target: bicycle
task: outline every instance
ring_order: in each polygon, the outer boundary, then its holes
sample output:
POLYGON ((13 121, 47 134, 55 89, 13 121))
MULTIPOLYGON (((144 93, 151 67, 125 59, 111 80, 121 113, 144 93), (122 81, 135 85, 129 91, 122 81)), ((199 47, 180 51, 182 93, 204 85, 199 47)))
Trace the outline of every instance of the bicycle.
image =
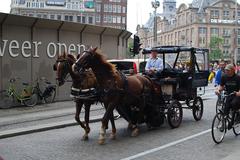
POLYGON ((217 113, 221 110, 223 109, 224 97, 224 95, 227 93, 223 90, 220 94, 219 96, 218 94, 218 98, 216 102, 216 113, 217 113))
POLYGON ((15 102, 16 99, 21 105, 25 105, 31 107, 35 106, 37 103, 37 94, 34 93, 32 85, 31 85, 28 83, 23 83, 21 84, 25 87, 20 91, 20 93, 18 92, 16 87, 15 84, 16 80, 21 78, 15 77, 17 78, 11 78, 9 81, 9 85, 7 89, 6 90, 2 90, 0 93, 4 95, 4 97, 6 97, 11 98, 12 102, 15 102))
POLYGON ((225 93, 223 97, 223 102, 222 109, 219 109, 219 110, 214 117, 212 123, 212 130, 211 130, 213 141, 217 144, 221 143, 223 140, 227 131, 228 130, 233 129, 233 133, 237 136, 240 135, 240 110, 235 110, 231 109, 229 114, 225 114, 223 110, 226 106, 226 102, 228 97, 236 95, 235 94, 235 92, 233 92, 227 95, 225 93), (230 129, 229 125, 232 124, 232 126, 230 129), (232 115, 234 115, 233 119, 232 116, 232 115))
POLYGON ((42 102, 43 99, 45 103, 50 103, 54 102, 56 94, 56 85, 51 83, 52 82, 47 81, 45 77, 41 77, 41 78, 36 80, 36 85, 34 87, 34 94, 35 92, 38 96, 38 100, 39 98, 42 102), (40 88, 40 84, 39 80, 44 81, 45 85, 47 85, 42 92, 40 88))

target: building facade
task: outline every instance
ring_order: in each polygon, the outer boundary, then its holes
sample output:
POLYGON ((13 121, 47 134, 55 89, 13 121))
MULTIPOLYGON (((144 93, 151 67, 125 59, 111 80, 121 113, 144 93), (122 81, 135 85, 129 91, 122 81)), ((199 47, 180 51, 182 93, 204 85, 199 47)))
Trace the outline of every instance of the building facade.
POLYGON ((127 21, 127 0, 12 0, 11 5, 11 14, 21 15, 41 18, 57 20, 75 22, 86 24, 91 24, 104 26, 116 28, 121 29, 126 29, 127 21))
MULTIPOLYGON (((157 45, 181 45, 197 47, 204 48, 209 48, 210 42, 212 37, 220 37, 223 41, 219 47, 223 54, 223 58, 228 59, 236 59, 240 60, 240 7, 235 0, 222 0, 216 1, 210 1, 213 3, 206 3, 205 6, 196 7, 196 4, 193 3, 188 6, 185 4, 181 4, 177 10, 174 19, 169 19, 158 17, 157 26, 157 45)), ((147 27, 137 25, 137 33, 141 39, 144 47, 153 47, 153 33, 147 27)))

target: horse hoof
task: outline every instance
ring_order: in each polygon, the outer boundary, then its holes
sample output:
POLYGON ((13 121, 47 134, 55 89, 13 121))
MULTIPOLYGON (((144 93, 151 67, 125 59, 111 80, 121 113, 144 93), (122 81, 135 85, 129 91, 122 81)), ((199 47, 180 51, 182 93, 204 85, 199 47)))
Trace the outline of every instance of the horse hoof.
POLYGON ((88 140, 88 136, 84 135, 82 138, 83 141, 87 141, 88 140))
POLYGON ((115 140, 116 138, 116 134, 111 134, 110 137, 111 140, 115 140))
POLYGON ((103 139, 99 139, 98 142, 99 145, 103 145, 105 142, 105 140, 103 139))
POLYGON ((132 137, 135 137, 139 135, 139 129, 137 128, 133 130, 131 134, 132 137))

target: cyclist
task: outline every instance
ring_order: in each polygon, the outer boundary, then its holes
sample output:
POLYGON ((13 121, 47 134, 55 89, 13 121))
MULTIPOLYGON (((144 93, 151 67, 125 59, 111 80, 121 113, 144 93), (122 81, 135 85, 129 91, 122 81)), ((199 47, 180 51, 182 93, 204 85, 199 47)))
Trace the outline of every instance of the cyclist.
MULTIPOLYGON (((231 64, 227 64, 225 68, 225 74, 222 76, 220 84, 215 92, 217 95, 221 94, 219 93, 225 89, 226 93, 229 94, 236 91, 235 96, 231 96, 227 98, 226 105, 225 109, 224 107, 224 112, 227 116, 229 113, 231 108, 232 109, 239 109, 240 105, 240 76, 236 74, 235 73, 235 69, 233 65, 231 64)), ((230 129, 231 128, 233 124, 229 124, 228 128, 230 129)), ((235 115, 232 115, 232 118, 234 118, 235 115)), ((231 122, 233 123, 233 119, 232 120, 231 122)))
POLYGON ((163 61, 162 59, 157 57, 157 50, 153 49, 151 52, 151 56, 148 60, 145 67, 145 72, 149 75, 154 75, 159 71, 163 69, 163 61))

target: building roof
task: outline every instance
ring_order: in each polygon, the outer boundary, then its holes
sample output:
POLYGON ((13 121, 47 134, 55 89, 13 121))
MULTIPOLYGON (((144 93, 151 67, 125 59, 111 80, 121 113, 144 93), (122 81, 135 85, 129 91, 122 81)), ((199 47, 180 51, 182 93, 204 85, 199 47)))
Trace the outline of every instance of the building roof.
POLYGON ((218 1, 220 0, 193 0, 192 3, 192 7, 194 8, 198 8, 198 12, 201 13, 204 11, 203 9, 208 6, 211 6, 212 4, 217 2, 218 1))

